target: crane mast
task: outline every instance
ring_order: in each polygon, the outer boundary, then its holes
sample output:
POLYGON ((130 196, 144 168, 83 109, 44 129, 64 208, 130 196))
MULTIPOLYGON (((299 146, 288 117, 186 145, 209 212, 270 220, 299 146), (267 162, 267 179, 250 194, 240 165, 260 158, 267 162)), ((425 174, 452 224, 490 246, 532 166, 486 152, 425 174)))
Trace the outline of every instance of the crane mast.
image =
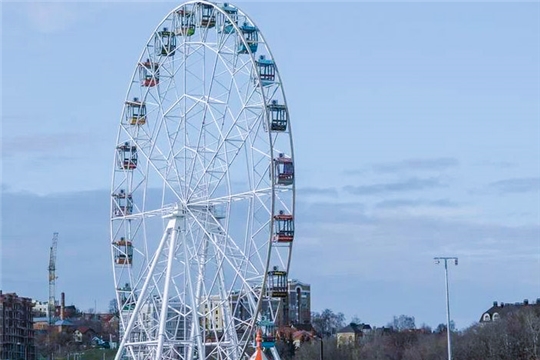
POLYGON ((49 270, 49 289, 48 312, 48 320, 50 325, 52 325, 55 312, 55 284, 56 276, 55 272, 56 268, 56 252, 57 250, 58 232, 53 233, 52 244, 50 248, 50 254, 48 272, 49 270))

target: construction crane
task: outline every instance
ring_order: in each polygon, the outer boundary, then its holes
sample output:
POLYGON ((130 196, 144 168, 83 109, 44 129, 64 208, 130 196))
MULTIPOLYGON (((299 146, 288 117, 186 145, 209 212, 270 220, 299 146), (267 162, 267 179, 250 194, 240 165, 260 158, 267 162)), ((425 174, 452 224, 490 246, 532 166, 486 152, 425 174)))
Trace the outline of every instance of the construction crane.
POLYGON ((53 321, 55 312, 55 281, 57 277, 55 272, 56 268, 56 257, 58 237, 58 232, 53 233, 52 244, 50 248, 50 255, 48 271, 49 271, 49 289, 48 312, 48 320, 50 325, 53 325, 53 321))

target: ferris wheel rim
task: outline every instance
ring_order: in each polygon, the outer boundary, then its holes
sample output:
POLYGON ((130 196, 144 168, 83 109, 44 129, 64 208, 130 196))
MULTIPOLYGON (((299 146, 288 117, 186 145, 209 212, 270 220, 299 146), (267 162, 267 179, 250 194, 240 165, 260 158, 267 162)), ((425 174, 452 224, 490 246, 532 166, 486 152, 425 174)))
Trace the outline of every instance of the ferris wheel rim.
MULTIPOLYGON (((202 199, 194 201, 189 200, 181 204, 187 209, 193 205, 214 205, 220 201, 224 203, 229 203, 232 201, 239 201, 255 198, 256 192, 253 192, 251 197, 240 194, 231 194, 221 198, 216 198, 202 199)), ((280 191, 289 191, 292 197, 291 204, 291 213, 294 214, 295 204, 295 182, 289 189, 285 190, 277 188, 275 183, 271 181, 271 187, 266 195, 270 194, 271 200, 271 209, 269 212, 269 227, 273 228, 274 219, 272 215, 276 213, 276 194, 280 191)), ((138 214, 129 215, 124 217, 122 221, 129 221, 137 218, 137 215, 145 216, 163 216, 177 208, 180 202, 150 210, 142 211, 138 214)), ((215 3, 204 1, 188 1, 178 6, 169 13, 158 25, 148 40, 147 45, 151 42, 153 38, 160 28, 174 12, 188 4, 206 4, 212 6, 223 14, 228 15, 215 3)), ((261 285, 263 292, 265 287, 267 273, 270 268, 270 253, 272 249, 272 232, 268 232, 268 250, 266 256, 267 261, 264 270, 264 276, 261 285)), ((279 80, 279 92, 287 109, 287 117, 289 112, 281 79, 281 75, 278 70, 276 65, 276 76, 279 80)), ((294 158, 292 133, 289 122, 288 136, 290 144, 288 148, 291 158, 294 158)), ((270 131, 268 131, 269 158, 271 162, 274 151, 274 147, 270 131)), ((255 65, 255 57, 252 53, 244 38, 240 37, 246 47, 249 54, 249 61, 253 68, 255 65)), ((132 80, 128 88, 125 101, 129 101, 129 95, 134 85, 134 80, 137 76, 137 66, 132 76, 132 80)), ((257 87, 261 88, 262 103, 268 104, 265 93, 262 89, 260 74, 258 74, 258 83, 257 87)), ((273 60, 273 56, 264 36, 262 31, 258 30, 267 51, 273 60)), ((249 22, 259 29, 251 17, 249 16, 239 8, 235 6, 249 22)), ((263 115, 267 128, 270 128, 270 120, 267 112, 263 111, 263 115)), ((144 56, 147 50, 144 48, 139 58, 138 64, 144 60, 144 56)), ((269 166, 272 180, 275 176, 273 166, 269 166)), ((117 144, 122 134, 122 125, 118 131, 117 144)), ((291 257, 289 253, 286 270, 289 270, 291 257)), ((111 189, 115 189, 114 171, 111 189)), ((250 327, 254 326, 256 319, 253 317, 250 327)), ((163 178, 164 186, 169 180, 163 178)), ((130 137, 130 140, 136 143, 136 139, 130 137)), ((149 159, 147 165, 154 165, 149 159)), ((257 301, 262 302, 262 295, 257 301)), ((111 223, 118 219, 112 218, 111 223)), ((157 169, 153 169, 159 174, 161 174, 157 169)), ((266 105, 262 108, 266 111, 266 105)), ((179 200, 182 197, 177 194, 179 200)), ((111 228, 111 239, 113 238, 111 228)), ((146 174, 150 169, 146 169, 146 174)), ((145 188, 145 193, 149 189, 145 188)), ((113 206, 111 202, 111 212, 113 206)), ((259 304, 256 308, 260 308, 259 304)))

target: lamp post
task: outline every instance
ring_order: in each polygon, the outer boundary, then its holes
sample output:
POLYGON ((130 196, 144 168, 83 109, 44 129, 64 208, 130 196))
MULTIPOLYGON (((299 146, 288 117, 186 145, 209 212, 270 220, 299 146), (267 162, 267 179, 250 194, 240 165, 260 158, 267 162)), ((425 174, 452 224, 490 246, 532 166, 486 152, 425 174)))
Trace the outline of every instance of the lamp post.
POLYGON ((447 328, 447 338, 448 356, 448 360, 452 360, 451 346, 450 325, 450 316, 449 295, 448 272, 448 260, 453 261, 455 265, 458 265, 458 257, 435 257, 434 259, 437 265, 442 261, 444 261, 445 273, 446 297, 446 306, 447 328))
POLYGON ((320 360, 323 360, 324 356, 323 353, 324 355, 323 341, 323 337, 321 336, 314 335, 314 338, 319 340, 320 346, 320 350, 319 354, 320 356, 320 360))

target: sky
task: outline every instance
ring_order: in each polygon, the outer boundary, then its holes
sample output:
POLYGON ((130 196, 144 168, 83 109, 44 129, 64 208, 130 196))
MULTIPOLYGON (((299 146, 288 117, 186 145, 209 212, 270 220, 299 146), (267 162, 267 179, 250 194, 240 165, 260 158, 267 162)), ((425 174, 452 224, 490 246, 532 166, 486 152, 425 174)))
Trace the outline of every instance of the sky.
MULTIPOLYGON (((293 128, 297 194, 296 230, 291 276, 312 285, 312 311, 332 310, 377 326, 387 325, 395 314, 415 316, 417 327, 424 323, 433 327, 446 321, 444 268, 433 261, 434 256, 458 256, 460 265, 449 267, 451 313, 458 329, 472 325, 494 301, 515 302, 540 299, 540 4, 531 2, 398 2, 241 2, 235 3, 255 21, 267 40, 283 79, 293 128)), ((115 142, 124 98, 139 55, 157 24, 180 2, 7 2, 1 4, 2 19, 1 76, 1 195, 0 290, 46 301, 48 294, 48 254, 53 232, 59 232, 57 267, 57 293, 65 291, 68 304, 105 311, 114 295, 109 243, 109 202, 115 142)))

